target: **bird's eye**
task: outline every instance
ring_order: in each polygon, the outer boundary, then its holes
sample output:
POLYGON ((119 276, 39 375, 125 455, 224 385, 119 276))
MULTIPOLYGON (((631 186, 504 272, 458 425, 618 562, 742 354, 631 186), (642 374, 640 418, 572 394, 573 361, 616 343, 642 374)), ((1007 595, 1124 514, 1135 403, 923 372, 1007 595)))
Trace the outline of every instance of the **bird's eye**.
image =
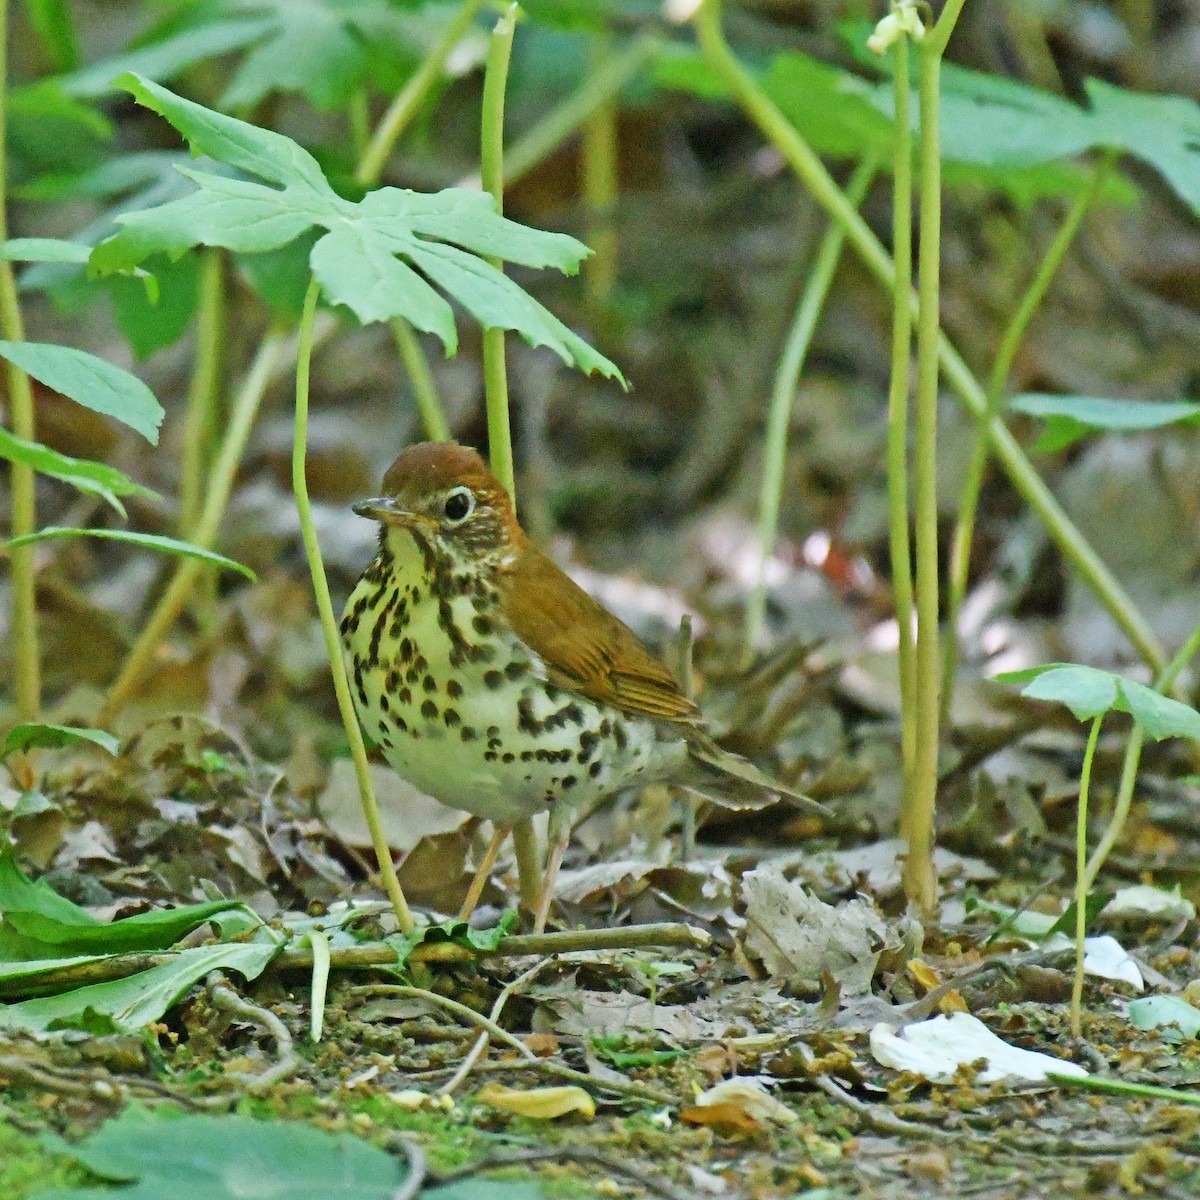
POLYGON ((458 524, 466 520, 474 510, 475 504, 475 497, 468 487, 457 487, 448 493, 443 504, 443 512, 447 520, 453 524, 458 524))

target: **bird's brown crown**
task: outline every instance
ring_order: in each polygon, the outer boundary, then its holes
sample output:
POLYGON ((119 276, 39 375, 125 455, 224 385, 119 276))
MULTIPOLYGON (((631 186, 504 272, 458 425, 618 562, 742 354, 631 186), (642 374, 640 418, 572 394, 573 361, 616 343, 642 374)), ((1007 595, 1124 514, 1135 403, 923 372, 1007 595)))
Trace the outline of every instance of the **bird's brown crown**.
POLYGON ((517 523, 511 499, 504 487, 474 449, 454 443, 422 442, 408 447, 398 456, 384 476, 383 491, 397 509, 426 516, 440 522, 443 534, 481 549, 506 543, 520 545, 525 538, 517 523))
POLYGON ((461 485, 469 486, 475 491, 495 492, 507 496, 503 487, 474 449, 454 443, 422 442, 407 447, 395 460, 384 476, 383 487, 385 494, 419 497, 461 485))

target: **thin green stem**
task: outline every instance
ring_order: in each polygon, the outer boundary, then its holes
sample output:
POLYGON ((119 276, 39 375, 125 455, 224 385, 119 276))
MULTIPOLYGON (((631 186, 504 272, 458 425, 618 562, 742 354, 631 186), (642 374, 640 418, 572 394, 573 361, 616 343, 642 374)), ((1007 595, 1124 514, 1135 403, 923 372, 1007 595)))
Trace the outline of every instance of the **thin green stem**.
POLYGON ((366 750, 354 706, 341 649, 340 638, 313 518, 306 480, 306 454, 313 327, 320 288, 315 276, 310 281, 298 330, 296 370, 295 420, 292 463, 292 480, 304 547, 311 574, 317 608, 332 673, 337 701, 355 769, 364 811, 386 891, 395 911, 402 933, 409 934, 415 926, 396 874, 386 834, 383 829, 371 779, 366 750))
POLYGON ((920 108, 918 297, 915 420, 913 456, 916 630, 915 661, 915 746, 907 825, 908 845, 905 875, 907 895, 929 914, 937 904, 937 880, 932 858, 936 799, 940 709, 939 586, 937 488, 937 433, 940 241, 941 206, 939 104, 940 59, 936 41, 918 45, 918 91, 920 108))
POLYGON ((448 441, 451 437, 451 432, 442 402, 426 358, 417 336, 410 323, 403 318, 397 317, 390 323, 396 345, 412 385, 414 398, 426 437, 433 441, 448 441))
POLYGON ((451 53, 469 31, 486 0, 467 0, 447 26, 437 43, 426 56, 410 80, 392 102, 377 127, 357 167, 355 178, 362 185, 370 187, 378 183, 385 163, 399 138, 419 110, 429 91, 437 81, 451 53))
MULTIPOLYGON (((504 115, 506 86, 518 6, 514 3, 508 5, 495 27, 489 42, 482 99, 480 165, 482 188, 492 195, 498 212, 503 213, 504 171, 504 115)), ((505 349, 505 330, 498 328, 485 328, 483 335, 483 365, 490 465, 516 504, 514 461, 512 450, 505 349)), ((530 817, 525 817, 514 823, 513 836, 517 857, 519 888, 522 903, 533 912, 540 912, 542 890, 541 867, 537 836, 530 817)), ((491 259, 498 271, 503 269, 502 261, 491 259)))
MULTIPOLYGON (((289 337, 276 329, 265 337, 234 399, 223 437, 204 487, 204 503, 189 539, 204 550, 213 548, 231 494, 237 471, 257 413, 277 361, 283 357, 289 337)), ((106 725, 132 695, 149 668, 163 639, 187 604, 204 569, 203 564, 194 559, 179 559, 173 575, 139 634, 109 692, 99 718, 100 725, 106 725)))
MULTIPOLYGON (((516 21, 517 4, 511 4, 496 24, 489 44, 482 102, 481 139, 481 175, 483 188, 493 196, 498 212, 503 212, 503 136, 505 91, 516 21)), ((505 331, 501 328, 485 328, 483 335, 483 361, 490 459, 493 471, 515 502, 515 486, 510 424, 505 351, 505 331)), ((491 259, 497 269, 504 267, 500 259, 491 259)))
MULTIPOLYGON (((942 374, 972 414, 985 423, 994 456, 1072 566, 1125 633, 1139 655, 1157 672, 1166 659, 1160 644, 1137 607, 1066 514, 998 415, 988 415, 986 393, 944 333, 938 341, 942 374)), ((703 0, 693 20, 704 56, 735 98, 831 217, 845 227, 848 239, 870 272, 889 290, 894 286, 895 272, 891 257, 859 214, 850 206, 823 164, 789 121, 739 63, 721 34, 719 0, 703 0)))
POLYGON ((643 33, 632 39, 624 49, 609 55, 595 66, 581 86, 510 145, 504 156, 505 179, 511 182, 521 177, 560 147, 596 113, 616 98, 624 87, 634 80, 654 58, 662 44, 658 35, 643 33))
MULTIPOLYGON (((1124 756, 1117 797, 1112 816, 1087 866, 1086 887, 1089 891, 1093 887, 1104 864, 1123 831, 1131 807, 1135 783, 1145 736, 1142 726, 1136 722, 1131 731, 1124 756)), ((1197 626, 1176 654, 1155 680, 1155 688, 1167 694, 1172 690, 1179 675, 1200 650, 1200 626, 1197 626)))
POLYGON ((944 53, 966 0, 947 0, 932 30, 928 30, 920 45, 921 51, 939 59, 944 53))
MULTIPOLYGON (((583 126, 581 171, 583 195, 587 212, 587 243, 594 253, 584 262, 584 282, 588 302, 593 313, 600 314, 605 310, 615 284, 617 260, 617 243, 614 218, 618 192, 618 117, 615 96, 610 96, 606 102, 596 107, 583 126)), ((589 46, 589 75, 594 75, 603 70, 612 55, 612 36, 604 31, 592 35, 589 46)))
POLYGON ((347 115, 353 153, 356 162, 362 162, 366 154, 370 137, 370 113, 368 92, 365 87, 358 87, 350 97, 347 108, 347 115))
MULTIPOLYGON (((657 36, 645 33, 634 38, 625 49, 606 58, 579 88, 504 150, 502 176, 509 182, 523 176, 547 158, 585 124, 596 111, 611 101, 637 76, 656 54, 661 42, 657 36)), ((414 389, 414 394, 426 435, 433 440, 446 440, 451 436, 448 422, 420 341, 407 322, 397 319, 392 326, 395 339, 414 389)), ((479 174, 463 179, 461 186, 481 187, 479 174)))
POLYGON ((889 545, 893 593, 898 632, 898 671, 900 687, 903 796, 900 828, 901 836, 907 837, 912 802, 916 744, 916 672, 913 633, 913 586, 909 518, 908 445, 913 313, 909 300, 912 290, 912 153, 910 111, 910 64, 909 39, 903 36, 895 43, 895 141, 893 161, 893 245, 894 277, 892 287, 893 315, 888 414, 887 459, 889 518, 889 545))
POLYGON ((1086 903, 1089 890, 1087 866, 1087 817, 1090 782, 1093 760, 1104 714, 1094 717, 1091 724, 1081 770, 1076 833, 1076 883, 1074 900, 1076 908, 1075 947, 1075 964, 1070 1013, 1072 1035, 1079 1038, 1081 1031, 1082 995, 1084 976, 1084 944, 1087 920, 1086 903))
MULTIPOLYGON (((1110 150, 1103 155, 1086 187, 1077 196, 1002 334, 987 383, 986 396, 989 415, 998 413, 1014 360, 1031 321, 1063 263, 1087 213, 1095 202, 1115 162, 1116 154, 1110 150)), ((988 456, 988 438, 983 425, 977 429, 963 486, 951 551, 947 613, 946 661, 944 667, 943 717, 949 717, 949 703, 953 695, 958 649, 957 617, 966 593, 976 517, 988 456)))
MULTIPOLYGON (((747 659, 752 656, 761 638, 766 606, 766 566, 777 539, 786 461, 788 428, 798 379, 840 257, 845 235, 841 225, 831 224, 820 240, 809 277, 789 330, 776 373, 768 410, 758 524, 759 556, 758 576, 746 610, 744 634, 744 652, 747 659)), ((847 185, 847 198, 856 206, 861 203, 877 170, 877 161, 873 155, 864 159, 856 168, 847 185)))
MULTIPOLYGON (((11 632, 16 708, 21 721, 34 721, 40 716, 41 686, 36 604, 35 547, 24 544, 11 552, 12 590, 12 619, 11 632)), ((0 0, 0 242, 7 240, 7 68, 8 0, 0 0)), ((13 462, 10 467, 12 509, 11 534, 15 539, 34 533, 36 526, 35 474, 31 467, 13 462)), ((31 442, 36 434, 32 389, 29 377, 12 363, 5 363, 11 432, 16 436, 31 442)), ((0 261, 0 328, 6 341, 24 341, 24 331, 11 261, 0 261)))
POLYGON ((191 540, 199 520, 211 454, 219 423, 218 402, 223 318, 223 254, 219 248, 205 248, 200 255, 200 273, 194 358, 182 436, 179 535, 183 540, 191 540))

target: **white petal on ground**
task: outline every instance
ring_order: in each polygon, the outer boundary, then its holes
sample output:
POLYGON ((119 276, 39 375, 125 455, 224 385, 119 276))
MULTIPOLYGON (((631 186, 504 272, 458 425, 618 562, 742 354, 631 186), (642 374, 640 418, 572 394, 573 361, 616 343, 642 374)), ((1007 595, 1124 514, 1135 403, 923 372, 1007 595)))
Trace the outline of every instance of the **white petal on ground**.
POLYGON ((1144 990, 1144 981, 1139 967, 1115 937, 1104 935, 1085 939, 1084 944, 1085 955, 1083 965, 1085 974, 1128 983, 1139 991, 1144 990))
POLYGON ((1171 891, 1147 885, 1137 885, 1119 889, 1102 912, 1107 916, 1142 916, 1165 919, 1193 919, 1196 915, 1196 906, 1180 894, 1180 887, 1177 883, 1171 891))
POLYGON ((897 1032, 893 1026, 880 1024, 871 1029, 870 1040, 872 1054, 881 1065, 919 1075, 933 1082, 950 1082, 960 1066, 985 1060, 988 1066, 977 1075, 978 1082, 987 1083, 1009 1078, 1038 1082, 1044 1081, 1048 1072, 1079 1077, 1089 1073, 1075 1063, 1011 1046, 997 1037, 978 1019, 968 1014, 956 1013, 908 1025, 897 1032))

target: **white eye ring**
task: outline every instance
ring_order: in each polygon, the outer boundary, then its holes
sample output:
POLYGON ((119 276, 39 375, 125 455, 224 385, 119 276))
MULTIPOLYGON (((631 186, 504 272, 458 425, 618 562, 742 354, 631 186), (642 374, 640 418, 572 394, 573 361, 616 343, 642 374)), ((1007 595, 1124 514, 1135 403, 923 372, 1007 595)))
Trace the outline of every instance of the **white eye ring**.
POLYGON ((460 525, 470 517, 475 507, 475 497, 471 489, 465 486, 459 486, 449 491, 443 501, 443 516, 452 525, 460 525))

